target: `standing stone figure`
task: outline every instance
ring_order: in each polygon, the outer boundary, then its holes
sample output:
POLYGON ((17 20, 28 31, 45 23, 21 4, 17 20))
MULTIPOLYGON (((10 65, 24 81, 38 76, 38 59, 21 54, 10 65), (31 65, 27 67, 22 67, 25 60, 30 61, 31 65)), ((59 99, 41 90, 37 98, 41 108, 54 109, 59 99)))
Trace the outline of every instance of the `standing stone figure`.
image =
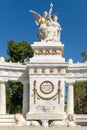
POLYGON ((38 27, 39 25, 38 36, 38 40, 41 41, 50 42, 48 41, 59 42, 60 40, 60 33, 61 29, 60 25, 57 21, 58 19, 57 15, 53 14, 55 15, 50 14, 52 13, 53 4, 51 2, 49 12, 45 11, 44 10, 43 16, 42 16, 36 12, 32 10, 29 11, 34 15, 35 19, 36 18, 35 22, 38 27))

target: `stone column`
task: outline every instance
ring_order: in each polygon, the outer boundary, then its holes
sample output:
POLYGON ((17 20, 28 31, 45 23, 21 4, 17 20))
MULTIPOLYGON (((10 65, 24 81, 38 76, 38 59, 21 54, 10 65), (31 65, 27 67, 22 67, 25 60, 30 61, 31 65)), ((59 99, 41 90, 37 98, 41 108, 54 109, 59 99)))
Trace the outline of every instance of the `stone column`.
POLYGON ((23 112, 22 112, 24 117, 26 117, 26 115, 29 111, 29 87, 28 83, 23 83, 24 87, 23 85, 23 112))
POLYGON ((73 83, 68 83, 68 93, 67 106, 67 114, 70 115, 74 114, 74 96, 73 83))
POLYGON ((0 114, 6 114, 6 94, 5 83, 0 82, 0 114))

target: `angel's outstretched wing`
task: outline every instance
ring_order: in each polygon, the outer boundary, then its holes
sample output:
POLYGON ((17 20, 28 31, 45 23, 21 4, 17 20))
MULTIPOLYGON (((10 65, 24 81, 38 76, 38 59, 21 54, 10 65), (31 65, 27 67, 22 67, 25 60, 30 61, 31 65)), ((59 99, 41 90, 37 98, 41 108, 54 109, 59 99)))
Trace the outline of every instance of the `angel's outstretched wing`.
POLYGON ((37 22, 41 17, 41 15, 36 12, 32 10, 29 10, 30 13, 32 13, 36 20, 37 22))

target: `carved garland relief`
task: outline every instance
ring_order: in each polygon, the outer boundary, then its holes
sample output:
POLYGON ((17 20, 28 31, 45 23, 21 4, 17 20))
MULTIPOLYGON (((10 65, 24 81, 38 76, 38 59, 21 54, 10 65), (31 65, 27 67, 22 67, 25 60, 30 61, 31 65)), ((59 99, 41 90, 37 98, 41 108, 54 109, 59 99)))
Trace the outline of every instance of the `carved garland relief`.
POLYGON ((57 49, 51 50, 44 50, 40 49, 42 50, 37 50, 35 51, 35 55, 58 55, 62 56, 63 54, 64 53, 60 50, 55 50, 57 49))
MULTIPOLYGON (((36 80, 34 80, 34 87, 33 91, 34 95, 34 104, 36 104, 36 99, 39 99, 36 97, 40 97, 38 98, 44 100, 49 100, 53 99, 54 101, 54 98, 58 96, 58 104, 60 104, 61 91, 60 87, 61 81, 58 81, 58 88, 56 93, 52 96, 46 97, 47 96, 44 97, 40 95, 37 91, 36 86, 36 80)), ((54 86, 52 82, 48 81, 45 81, 41 83, 40 87, 40 91, 44 94, 46 95, 52 93, 54 90, 54 86)))

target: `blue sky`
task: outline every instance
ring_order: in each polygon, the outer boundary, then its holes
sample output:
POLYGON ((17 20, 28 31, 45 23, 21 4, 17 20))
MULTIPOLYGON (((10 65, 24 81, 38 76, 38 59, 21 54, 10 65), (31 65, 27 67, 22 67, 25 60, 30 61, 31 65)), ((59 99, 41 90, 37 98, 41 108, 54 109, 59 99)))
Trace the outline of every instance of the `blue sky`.
POLYGON ((32 43, 35 41, 37 41, 37 29, 38 29, 34 22, 34 18, 29 12, 30 9, 34 10, 42 15, 45 10, 48 11, 50 3, 52 2, 54 6, 53 7, 53 13, 57 13, 59 18, 59 22, 63 30, 62 29, 61 37, 61 41, 64 45, 64 56, 67 62, 69 58, 72 58, 74 62, 78 62, 77 61, 81 62, 82 59, 81 54, 82 51, 87 51, 87 0, 0 0, 0 56, 7 56, 6 52, 8 44, 6 43, 11 40, 20 41, 25 40, 29 42, 27 43, 32 43))

